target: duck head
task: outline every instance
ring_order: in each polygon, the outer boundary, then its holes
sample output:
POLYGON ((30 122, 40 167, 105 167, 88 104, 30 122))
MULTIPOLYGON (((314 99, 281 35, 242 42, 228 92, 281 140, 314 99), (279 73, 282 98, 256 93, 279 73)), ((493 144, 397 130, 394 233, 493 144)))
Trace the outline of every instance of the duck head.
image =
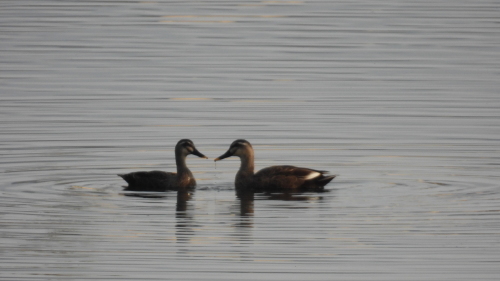
POLYGON ((181 139, 177 144, 175 148, 176 154, 178 153, 181 155, 186 156, 190 154, 192 154, 198 156, 198 157, 208 159, 208 157, 207 157, 198 151, 191 140, 187 139, 181 139))
POLYGON ((253 155, 253 149, 250 143, 247 141, 243 139, 238 139, 233 142, 230 146, 227 152, 216 158, 214 161, 218 161, 232 156, 236 156, 241 158, 253 155))

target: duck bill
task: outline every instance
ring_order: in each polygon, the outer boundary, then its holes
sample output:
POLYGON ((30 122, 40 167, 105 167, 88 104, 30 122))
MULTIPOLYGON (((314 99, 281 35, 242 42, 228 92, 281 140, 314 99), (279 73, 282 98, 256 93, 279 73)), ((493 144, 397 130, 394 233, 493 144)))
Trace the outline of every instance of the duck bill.
POLYGON ((214 159, 214 161, 218 161, 229 157, 233 156, 233 155, 229 149, 227 152, 220 156, 214 159))
POLYGON ((195 148, 191 154, 198 156, 198 157, 208 159, 208 157, 207 157, 201 153, 195 148))

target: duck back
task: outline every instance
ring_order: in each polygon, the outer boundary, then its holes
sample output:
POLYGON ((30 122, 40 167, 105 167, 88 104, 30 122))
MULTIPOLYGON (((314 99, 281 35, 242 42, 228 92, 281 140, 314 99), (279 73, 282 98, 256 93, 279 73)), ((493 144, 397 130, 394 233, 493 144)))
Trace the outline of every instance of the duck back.
POLYGON ((139 172, 135 172, 126 174, 119 174, 129 185, 123 190, 134 191, 164 191, 170 189, 175 190, 175 185, 176 173, 167 172, 161 171, 143 171, 139 172))
POLYGON ((261 170, 254 175, 254 181, 253 185, 259 190, 271 191, 272 190, 310 190, 319 191, 323 190, 325 185, 329 183, 336 176, 325 176, 326 171, 314 170, 312 169, 286 165, 288 166, 272 166, 261 170))

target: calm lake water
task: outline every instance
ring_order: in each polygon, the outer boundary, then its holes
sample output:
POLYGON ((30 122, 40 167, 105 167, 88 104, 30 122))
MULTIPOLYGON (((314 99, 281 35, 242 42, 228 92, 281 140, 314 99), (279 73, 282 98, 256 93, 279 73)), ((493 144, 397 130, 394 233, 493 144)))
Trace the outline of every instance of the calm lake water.
POLYGON ((411 1, 54 1, 4 0, 0 2, 0 280, 474 280, 497 280, 500 273, 500 2, 479 0, 411 1), (338 176, 323 193, 283 194, 257 194, 253 197, 238 199, 232 183, 240 161, 233 158, 219 162, 190 156, 187 161, 199 184, 192 194, 171 192, 135 194, 121 191, 125 182, 115 174, 141 170, 175 170, 174 146, 180 138, 191 138, 200 151, 212 159, 225 152, 232 141, 242 137, 254 144, 257 168, 285 164, 328 170, 338 176))

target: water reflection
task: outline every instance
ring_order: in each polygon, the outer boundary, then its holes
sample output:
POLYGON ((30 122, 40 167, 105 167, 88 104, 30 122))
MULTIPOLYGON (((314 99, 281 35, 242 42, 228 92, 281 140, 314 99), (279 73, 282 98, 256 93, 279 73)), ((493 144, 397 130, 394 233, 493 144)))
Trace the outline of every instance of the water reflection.
MULTIPOLYGON (((323 200, 323 196, 318 195, 314 195, 304 192, 296 192, 284 191, 286 192, 276 193, 265 193, 267 199, 270 200, 292 201, 314 201, 323 200)), ((317 192, 320 193, 326 192, 324 191, 322 192, 317 192)))
MULTIPOLYGON (((176 192, 176 198, 175 217, 176 221, 175 226, 175 240, 180 243, 188 243, 190 239, 194 234, 194 219, 192 213, 188 209, 188 201, 192 199, 195 189, 184 189, 176 192)), ((173 193, 168 191, 159 193, 143 192, 123 193, 124 196, 131 197, 135 197, 147 199, 167 198, 172 197, 173 193)))
MULTIPOLYGON (((189 201, 194 193, 194 189, 184 189, 186 190, 181 190, 177 191, 176 211, 186 211, 187 209, 187 201, 189 201)), ((170 197, 171 193, 171 192, 166 191, 168 192, 158 192, 160 193, 152 192, 132 192, 122 193, 122 195, 129 197, 136 197, 149 199, 154 198, 165 198, 170 197)))
POLYGON ((134 192, 130 193, 122 193, 122 195, 129 197, 136 197, 150 199, 152 198, 155 199, 165 198, 169 196, 168 195, 167 193, 159 193, 141 192, 134 192))
MULTIPOLYGON (((175 233, 176 241, 181 244, 188 244, 191 238, 195 234, 194 227, 194 219, 192 213, 188 212, 188 202, 192 197, 194 190, 181 190, 177 192, 176 210, 175 214, 176 220, 175 229, 176 229, 175 233)), ((181 248, 178 250, 182 253, 186 253, 187 249, 181 248)))
POLYGON ((243 217, 253 216, 254 212, 254 201, 255 193, 251 190, 246 190, 236 189, 236 196, 237 198, 240 202, 240 216, 243 217))
MULTIPOLYGON (((250 217, 254 215, 254 207, 255 195, 258 194, 260 200, 269 200, 292 201, 320 201, 325 198, 319 194, 330 192, 329 190, 315 192, 313 193, 309 191, 293 191, 271 192, 258 192, 252 191, 255 189, 235 189, 237 199, 239 200, 240 208, 240 217, 250 217)), ((295 206, 292 208, 300 208, 295 206)))
POLYGON ((194 190, 179 190, 177 193, 177 198, 176 209, 177 213, 175 214, 179 214, 181 212, 185 212, 187 209, 187 200, 188 202, 191 198, 194 192, 194 190))

